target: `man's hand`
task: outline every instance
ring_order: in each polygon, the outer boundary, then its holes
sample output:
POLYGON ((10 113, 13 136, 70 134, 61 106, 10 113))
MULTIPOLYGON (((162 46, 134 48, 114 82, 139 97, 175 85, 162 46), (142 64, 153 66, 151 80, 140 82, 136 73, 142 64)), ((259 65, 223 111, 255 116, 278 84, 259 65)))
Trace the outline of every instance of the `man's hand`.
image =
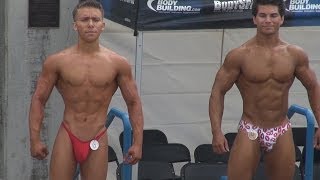
POLYGON ((319 127, 315 133, 314 140, 314 147, 318 150, 320 150, 320 129, 319 127))
POLYGON ((124 160, 127 163, 131 164, 135 164, 141 159, 142 155, 142 146, 133 144, 129 149, 127 155, 125 155, 124 160))
POLYGON ((222 154, 228 152, 229 152, 229 148, 227 140, 221 131, 220 132, 214 133, 213 134, 212 143, 213 151, 218 154, 222 154))
POLYGON ((31 148, 30 146, 31 156, 39 160, 42 160, 46 158, 49 153, 47 148, 46 145, 44 145, 41 141, 37 141, 35 142, 31 142, 31 148))

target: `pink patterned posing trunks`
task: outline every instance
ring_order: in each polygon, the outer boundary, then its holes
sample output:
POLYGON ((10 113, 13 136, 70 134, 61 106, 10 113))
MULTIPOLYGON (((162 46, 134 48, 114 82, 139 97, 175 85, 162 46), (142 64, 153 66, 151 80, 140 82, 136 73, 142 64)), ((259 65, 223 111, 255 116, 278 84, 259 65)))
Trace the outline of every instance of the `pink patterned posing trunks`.
POLYGON ((248 133, 252 132, 256 132, 258 137, 257 138, 260 144, 261 149, 268 152, 272 150, 273 146, 276 142, 279 136, 283 135, 291 126, 291 124, 288 120, 286 123, 286 121, 281 125, 277 127, 266 129, 268 128, 261 128, 257 126, 243 120, 241 120, 239 124, 239 128, 240 130, 244 130, 248 133))

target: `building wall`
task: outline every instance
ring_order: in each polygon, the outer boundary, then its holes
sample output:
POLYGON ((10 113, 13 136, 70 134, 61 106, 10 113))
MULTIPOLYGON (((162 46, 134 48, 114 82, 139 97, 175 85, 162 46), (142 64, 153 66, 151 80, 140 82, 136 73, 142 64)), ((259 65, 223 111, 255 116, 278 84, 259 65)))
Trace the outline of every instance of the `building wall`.
MULTIPOLYGON (((6 17, 5 10, 5 1, 0 1, 0 137, 4 137, 4 130, 5 118, 4 120, 5 112, 4 110, 6 106, 6 101, 4 97, 5 76, 5 62, 6 48, 5 27, 5 21, 6 17)), ((0 179, 4 179, 4 172, 5 174, 4 168, 4 164, 1 162, 4 162, 4 145, 3 138, 0 138, 0 179)))
MULTIPOLYGON (((0 2, 0 10, 1 14, 0 21, 0 35, 4 34, 6 38, 0 38, 0 44, 4 44, 4 47, 1 46, 1 60, 0 64, 1 82, 1 103, 2 107, 1 120, 1 133, 5 133, 1 137, 1 168, 2 172, 0 177, 6 180, 29 179, 35 180, 48 178, 48 172, 49 158, 43 161, 39 161, 31 158, 30 153, 28 121, 29 108, 30 100, 36 84, 36 80, 41 70, 42 64, 45 58, 50 54, 60 50, 74 43, 76 39, 75 34, 72 29, 72 10, 78 0, 66 1, 60 0, 60 26, 57 28, 28 28, 28 0, 5 0, 0 2), (7 51, 2 51, 2 49, 7 49, 7 51)), ((46 108, 44 124, 41 134, 43 141, 48 145, 51 150, 57 129, 60 124, 62 111, 61 98, 57 93, 55 89, 53 94, 50 98, 46 108)))

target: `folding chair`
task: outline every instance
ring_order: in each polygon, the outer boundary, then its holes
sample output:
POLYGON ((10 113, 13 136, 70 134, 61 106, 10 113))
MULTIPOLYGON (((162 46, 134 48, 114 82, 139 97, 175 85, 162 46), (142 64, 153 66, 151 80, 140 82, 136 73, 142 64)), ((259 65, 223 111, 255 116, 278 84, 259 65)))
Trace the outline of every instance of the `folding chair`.
MULTIPOLYGON (((167 136, 161 131, 157 129, 146 129, 144 130, 143 131, 143 144, 168 144, 167 136)), ((123 145, 123 132, 121 132, 119 138, 120 144, 122 149, 123 145)))
POLYGON ((225 134, 225 136, 226 140, 227 139, 230 150, 232 146, 236 137, 237 133, 238 132, 232 132, 225 134))
MULTIPOLYGON (((298 147, 304 147, 306 143, 306 136, 307 128, 305 127, 292 127, 293 140, 296 147, 297 146, 295 149, 296 151, 296 161, 297 161, 301 162, 303 157, 302 158, 302 153, 300 148, 298 147)), ((318 128, 315 128, 315 132, 317 129, 318 128)))
POLYGON ((212 145, 210 144, 202 144, 198 146, 197 146, 194 152, 194 158, 196 163, 202 162, 209 163, 228 163, 229 155, 230 154, 229 152, 222 154, 217 154, 213 152, 212 145))
MULTIPOLYGON (((172 164, 167 162, 144 161, 139 161, 138 166, 138 180, 175 180, 176 175, 175 174, 174 169, 172 164)), ((121 177, 121 170, 123 166, 123 164, 122 162, 116 170, 117 180, 122 180, 121 177)))
POLYGON ((301 146, 301 147, 305 146, 306 140, 306 127, 292 127, 292 131, 294 143, 297 146, 301 146))
MULTIPOLYGON (((318 150, 314 148, 314 156, 313 169, 314 167, 313 172, 313 179, 315 180, 319 180, 320 178, 320 150, 318 150)), ((304 177, 305 173, 305 157, 306 149, 307 148, 303 147, 302 156, 302 160, 300 164, 300 168, 299 166, 301 172, 304 177)))
POLYGON ((119 166, 119 162, 116 154, 114 150, 111 146, 108 146, 108 162, 114 162, 118 165, 116 166, 119 166))
POLYGON ((222 176, 226 176, 227 174, 227 164, 218 164, 200 163, 187 163, 181 168, 180 177, 181 175, 181 180, 220 180, 221 175, 222 176))
MULTIPOLYGON (((183 144, 175 143, 170 143, 166 144, 153 144, 147 145, 147 144, 143 146, 143 152, 141 161, 163 162, 167 162, 172 164, 177 163, 187 163, 191 162, 191 158, 189 149, 184 145, 183 144)), ((177 176, 176 177, 175 179, 179 179, 181 177, 177 176)))
POLYGON ((156 144, 144 145, 143 148, 142 161, 152 161, 167 162, 171 163, 182 162, 189 162, 191 161, 190 152, 188 148, 185 145, 177 143, 170 143, 168 144, 156 144))
MULTIPOLYGON (((149 169, 147 166, 149 162, 150 167, 152 164, 154 168, 155 167, 159 165, 159 166, 164 169, 168 168, 166 164, 169 164, 172 168, 175 175, 175 171, 172 164, 177 163, 184 163, 182 162, 188 163, 191 161, 190 152, 188 148, 185 145, 177 143, 169 143, 167 144, 145 144, 143 147, 143 152, 142 157, 139 163, 138 171, 138 177, 145 177, 149 176, 147 172, 149 169), (146 175, 139 174, 140 173, 146 174, 146 175), (141 162, 141 167, 140 165, 141 162)), ((121 164, 117 171, 118 179, 119 180, 120 180, 121 168, 121 164)), ((180 177, 176 175, 174 179, 179 179, 180 177)))
POLYGON ((296 144, 295 146, 295 154, 296 162, 301 162, 302 160, 302 153, 300 149, 296 144))
POLYGON ((174 169, 171 163, 165 162, 160 162, 144 161, 140 161, 138 165, 138 180, 174 180, 175 178, 175 174, 174 169))
MULTIPOLYGON (((264 165, 263 163, 259 163, 258 168, 257 166, 257 170, 253 179, 254 180, 268 180, 265 173, 264 165)), ((302 180, 302 176, 299 168, 296 164, 295 167, 295 171, 293 180, 302 180)))

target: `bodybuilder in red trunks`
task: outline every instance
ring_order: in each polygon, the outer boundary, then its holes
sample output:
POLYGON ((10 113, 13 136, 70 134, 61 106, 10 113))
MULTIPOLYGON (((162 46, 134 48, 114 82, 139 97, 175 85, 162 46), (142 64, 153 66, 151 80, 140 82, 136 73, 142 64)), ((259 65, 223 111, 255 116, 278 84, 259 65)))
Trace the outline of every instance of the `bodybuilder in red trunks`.
MULTIPOLYGON (((264 161, 266 169, 266 174, 270 180, 292 180, 295 168, 295 153, 290 122, 287 117, 289 89, 296 77, 301 82, 308 92, 310 105, 315 115, 318 125, 320 122, 320 87, 317 81, 314 71, 310 68, 308 58, 304 50, 297 46, 289 44, 279 38, 279 29, 284 20, 284 16, 285 8, 282 0, 254 0, 252 7, 253 21, 257 28, 257 32, 255 36, 239 47, 232 50, 228 53, 222 66, 216 76, 211 95, 209 105, 209 112, 211 123, 213 139, 212 144, 214 152, 219 153, 223 153, 229 151, 228 143, 221 130, 221 124, 223 112, 225 94, 235 83, 238 88, 243 100, 243 113, 240 120, 238 133, 231 150, 228 166, 228 180, 251 180, 260 160, 261 151, 264 153, 264 161)), ((320 130, 318 129, 315 134, 314 141, 314 146, 320 150, 320 130)))
POLYGON ((105 180, 107 176, 108 155, 107 142, 107 135, 105 125, 108 108, 113 95, 119 87, 126 103, 133 130, 133 144, 129 150, 127 162, 133 164, 137 163, 140 158, 142 153, 143 125, 143 117, 141 103, 132 74, 130 65, 125 58, 100 45, 99 42, 99 37, 105 26, 103 19, 103 9, 100 3, 94 0, 89 1, 82 1, 76 6, 73 12, 74 24, 73 29, 78 32, 78 43, 71 47, 49 56, 44 62, 42 71, 38 80, 36 89, 32 98, 30 110, 29 120, 31 151, 31 155, 40 160, 46 158, 48 151, 46 145, 42 143, 40 136, 40 132, 44 115, 45 105, 54 87, 56 87, 63 99, 65 107, 62 123, 57 134, 51 156, 50 169, 49 175, 51 180, 57 180, 72 179, 76 168, 76 164, 80 163, 81 179, 86 180, 105 180))

